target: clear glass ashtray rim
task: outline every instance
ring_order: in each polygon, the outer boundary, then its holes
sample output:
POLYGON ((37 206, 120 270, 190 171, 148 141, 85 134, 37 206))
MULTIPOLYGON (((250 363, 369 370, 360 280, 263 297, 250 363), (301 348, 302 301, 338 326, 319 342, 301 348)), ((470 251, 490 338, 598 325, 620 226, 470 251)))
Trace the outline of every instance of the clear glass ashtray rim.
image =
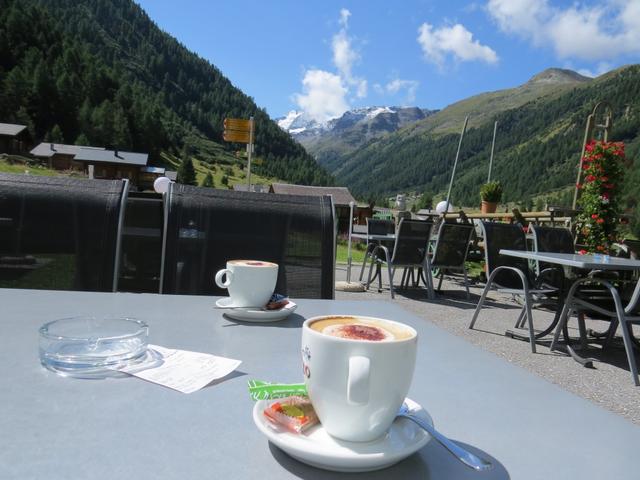
POLYGON ((54 340, 85 341, 96 340, 100 341, 109 340, 122 340, 130 338, 135 338, 141 335, 148 338, 149 327, 147 323, 134 317, 120 316, 105 316, 103 317, 91 315, 77 315, 79 316, 64 317, 47 322, 40 327, 38 331, 41 339, 54 340), (113 335, 101 337, 79 336, 75 336, 55 334, 50 333, 51 326, 56 325, 60 325, 78 320, 125 321, 131 324, 135 324, 139 327, 135 332, 131 332, 118 335, 113 335))

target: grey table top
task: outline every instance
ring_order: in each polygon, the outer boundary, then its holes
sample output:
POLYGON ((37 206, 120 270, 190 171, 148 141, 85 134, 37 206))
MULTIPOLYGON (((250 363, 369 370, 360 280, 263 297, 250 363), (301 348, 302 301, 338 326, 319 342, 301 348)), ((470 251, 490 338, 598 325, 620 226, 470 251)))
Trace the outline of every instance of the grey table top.
POLYGON ((140 294, 61 292, 0 289, 0 377, 4 383, 0 391, 0 479, 104 479, 125 478, 148 479, 325 479, 349 476, 311 468, 287 456, 263 437, 254 427, 246 384, 249 378, 295 383, 302 380, 299 355, 300 326, 304 318, 320 314, 368 314, 402 321, 419 330, 418 359, 410 397, 426 407, 443 433, 496 461, 496 469, 479 475, 456 461, 438 444, 431 442, 416 454, 389 469, 360 475, 367 479, 547 479, 637 479, 640 472, 635 454, 640 441, 639 427, 454 336, 388 302, 297 300, 299 310, 285 321, 271 324, 241 324, 223 318, 211 297, 140 294), (38 365, 37 328, 48 320, 81 314, 131 315, 146 320, 150 326, 150 342, 164 346, 216 354, 242 360, 238 373, 225 381, 187 395, 135 378, 84 380, 59 377, 38 365))
POLYGON ((499 254, 515 257, 528 259, 568 266, 586 269, 611 270, 640 270, 640 260, 604 256, 586 255, 559 253, 539 252, 501 249, 499 254))

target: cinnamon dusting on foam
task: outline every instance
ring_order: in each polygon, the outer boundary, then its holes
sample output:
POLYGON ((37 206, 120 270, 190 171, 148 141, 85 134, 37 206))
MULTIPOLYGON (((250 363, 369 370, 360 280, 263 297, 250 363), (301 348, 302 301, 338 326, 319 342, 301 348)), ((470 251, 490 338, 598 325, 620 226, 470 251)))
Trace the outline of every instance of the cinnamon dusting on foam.
POLYGON ((379 342, 385 342, 408 339, 413 336, 413 332, 409 329, 397 324, 389 322, 372 320, 354 316, 333 316, 320 319, 311 323, 308 327, 314 330, 325 335, 346 339, 379 342))

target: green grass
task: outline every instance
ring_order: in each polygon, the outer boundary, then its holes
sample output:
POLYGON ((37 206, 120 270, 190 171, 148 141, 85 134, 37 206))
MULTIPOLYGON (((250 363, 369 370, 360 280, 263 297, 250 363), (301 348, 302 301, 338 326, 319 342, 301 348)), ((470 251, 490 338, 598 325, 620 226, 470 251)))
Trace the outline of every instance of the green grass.
MULTIPOLYGON (((196 173, 197 184, 200 185, 208 173, 212 174, 215 188, 227 188, 237 184, 247 184, 246 168, 246 158, 239 158, 231 157, 224 160, 224 163, 211 163, 203 161, 194 156, 193 162, 196 173), (225 174, 228 178, 228 185, 222 184, 222 179, 225 174)), ((181 160, 165 152, 160 155, 166 167, 172 170, 178 170, 181 160)), ((259 176, 252 171, 251 178, 251 184, 269 185, 276 180, 271 178, 259 176)))
MULTIPOLYGON (((365 244, 352 242, 352 247, 351 251, 352 257, 352 265, 363 262, 364 258, 364 252, 365 244)), ((336 262, 346 264, 348 261, 348 253, 347 242, 342 240, 338 241, 336 256, 336 262)))
POLYGON ((24 157, 14 156, 9 157, 2 155, 0 158, 0 173, 23 174, 27 173, 31 175, 50 176, 57 176, 62 173, 36 164, 27 164, 28 159, 24 157), (9 162, 9 158, 11 159, 11 163, 9 162))

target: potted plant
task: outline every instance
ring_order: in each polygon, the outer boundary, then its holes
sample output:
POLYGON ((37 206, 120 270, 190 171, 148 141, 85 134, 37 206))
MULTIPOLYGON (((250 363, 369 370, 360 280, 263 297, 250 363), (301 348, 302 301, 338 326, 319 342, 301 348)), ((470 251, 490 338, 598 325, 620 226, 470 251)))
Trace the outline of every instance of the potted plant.
POLYGON ((499 181, 493 181, 485 184, 480 188, 481 206, 481 213, 495 213, 502 196, 503 190, 499 181))

